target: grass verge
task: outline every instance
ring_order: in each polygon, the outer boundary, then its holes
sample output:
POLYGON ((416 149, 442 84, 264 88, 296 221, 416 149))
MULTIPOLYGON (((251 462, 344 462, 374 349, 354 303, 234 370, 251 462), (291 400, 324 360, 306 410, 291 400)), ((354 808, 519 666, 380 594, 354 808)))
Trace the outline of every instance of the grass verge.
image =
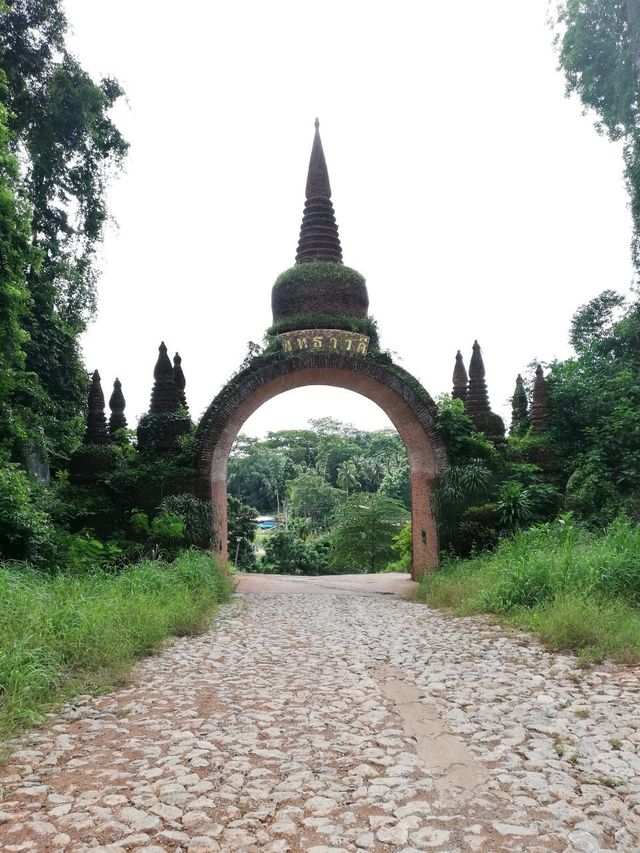
POLYGON ((567 519, 552 524, 539 526, 502 543, 495 551, 469 560, 448 562, 437 572, 423 579, 417 597, 434 607, 450 610, 459 616, 490 612, 499 619, 536 632, 547 646, 556 650, 575 650, 583 663, 597 662, 607 658, 624 664, 640 662, 640 526, 621 518, 602 533, 586 532, 567 519))
POLYGON ((196 634, 205 628, 218 603, 230 597, 231 585, 208 554, 186 550, 172 564, 148 561, 128 567, 116 574, 99 570, 79 574, 65 573, 49 576, 23 566, 0 566, 0 740, 5 739, 23 727, 42 720, 42 711, 52 704, 71 695, 114 684, 136 659, 158 650, 166 637, 196 634))

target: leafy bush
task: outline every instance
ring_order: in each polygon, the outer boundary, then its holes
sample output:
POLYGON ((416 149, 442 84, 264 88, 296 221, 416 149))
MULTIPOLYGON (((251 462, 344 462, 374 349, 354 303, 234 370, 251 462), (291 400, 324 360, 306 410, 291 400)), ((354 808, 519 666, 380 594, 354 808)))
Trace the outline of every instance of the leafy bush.
POLYGON ((183 537, 188 545, 204 549, 211 548, 213 516, 211 502, 201 500, 190 493, 183 493, 165 498, 159 506, 161 513, 170 513, 182 517, 184 521, 183 537))
POLYGON ((52 564, 56 556, 55 532, 50 522, 49 516, 43 508, 43 488, 17 464, 6 463, 0 466, 0 560, 27 560, 38 566, 48 566, 52 564))
POLYGON ((392 543, 395 560, 387 564, 384 571, 393 572, 401 572, 406 573, 411 571, 412 561, 412 525, 408 522, 393 538, 392 543))
POLYGON ((461 400, 452 398, 448 395, 441 395, 437 400, 437 425, 446 446, 452 465, 462 465, 474 461, 484 462, 490 469, 499 468, 502 463, 493 443, 483 434, 477 431, 461 400))
POLYGON ((307 563, 306 558, 307 554, 304 541, 294 533, 283 530, 274 530, 265 543, 265 553, 260 566, 261 570, 268 573, 273 573, 299 575, 304 573, 307 563))
POLYGON ((147 514, 139 510, 135 510, 131 517, 131 529, 136 536, 144 541, 142 552, 147 555, 175 557, 179 547, 185 540, 185 520, 183 516, 169 512, 163 512, 150 520, 147 514))
POLYGON ((276 530, 271 533, 265 543, 265 554, 259 566, 259 570, 268 573, 273 573, 299 575, 313 575, 330 574, 336 572, 331 563, 331 538, 328 534, 304 540, 292 531, 276 530))
POLYGON ((255 520, 258 514, 254 508, 244 504, 232 495, 227 495, 228 521, 228 531, 227 535, 228 543, 228 556, 235 566, 246 571, 253 571, 256 567, 256 559, 253 546, 256 531, 255 520))

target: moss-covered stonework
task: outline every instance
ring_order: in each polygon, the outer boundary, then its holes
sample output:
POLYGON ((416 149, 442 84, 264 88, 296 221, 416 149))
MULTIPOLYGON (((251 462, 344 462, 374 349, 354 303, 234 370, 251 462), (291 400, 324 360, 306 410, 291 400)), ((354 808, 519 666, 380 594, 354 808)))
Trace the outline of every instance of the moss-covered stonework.
POLYGON ((326 262, 316 262, 305 264, 300 264, 286 271, 277 279, 272 291, 272 308, 274 325, 297 315, 306 314, 324 315, 329 317, 344 316, 361 319, 367 316, 369 302, 365 279, 356 271, 338 264, 326 262))

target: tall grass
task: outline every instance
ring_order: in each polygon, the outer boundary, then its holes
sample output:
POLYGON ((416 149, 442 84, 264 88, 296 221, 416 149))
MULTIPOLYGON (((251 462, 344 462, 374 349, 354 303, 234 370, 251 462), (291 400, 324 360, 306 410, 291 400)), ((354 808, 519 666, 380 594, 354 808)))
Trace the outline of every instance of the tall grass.
POLYGON ((629 663, 640 661, 640 526, 625 519, 619 519, 603 532, 595 533, 580 529, 570 518, 522 532, 504 542, 493 552, 469 560, 449 562, 438 572, 423 579, 418 596, 435 607, 449 608, 461 615, 484 612, 506 617, 519 625, 536 631, 551 648, 579 650, 586 661, 607 658, 629 663))
POLYGON ((216 605, 230 595, 230 583, 210 557, 203 552, 187 551, 170 564, 154 561, 142 562, 113 575, 100 570, 78 574, 66 573, 50 576, 25 567, 0 567, 0 738, 4 738, 20 727, 38 720, 43 707, 73 691, 79 692, 96 683, 109 684, 137 658, 155 651, 168 636, 194 634, 204 628, 216 605))

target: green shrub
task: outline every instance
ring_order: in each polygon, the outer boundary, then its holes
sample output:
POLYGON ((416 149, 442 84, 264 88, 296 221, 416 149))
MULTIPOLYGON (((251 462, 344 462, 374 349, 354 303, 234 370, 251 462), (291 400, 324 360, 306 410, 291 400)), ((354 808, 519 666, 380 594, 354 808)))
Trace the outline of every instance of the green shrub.
POLYGON ((395 559, 390 562, 385 568, 385 571, 392 572, 401 572, 406 573, 411 571, 412 561, 412 525, 409 523, 404 525, 398 533, 393 537, 392 542, 393 551, 395 559))
POLYGON ((283 530, 274 530, 269 536, 265 543, 265 553, 260 566, 261 570, 268 573, 273 573, 299 575, 304 573, 306 565, 306 550, 304 541, 294 533, 283 530))
POLYGON ((227 500, 228 522, 227 526, 228 558, 238 568, 248 571, 254 571, 256 567, 256 559, 253 547, 256 531, 255 520, 258 514, 254 508, 243 503, 228 493, 227 500))
POLYGON ((211 549, 212 537, 212 527, 213 519, 211 502, 202 500, 191 494, 183 493, 165 498, 160 505, 160 512, 176 514, 184 519, 184 526, 183 535, 185 541, 188 545, 204 549, 211 549))
POLYGON ((304 540, 293 531, 275 530, 267 538, 265 544, 265 554, 259 565, 259 570, 268 573, 286 574, 311 576, 336 573, 331 561, 331 536, 326 534, 304 540))
POLYGON ((52 565, 56 556, 55 532, 48 514, 44 509, 44 489, 17 464, 5 463, 0 466, 0 560, 27 560, 38 566, 47 567, 52 565))

